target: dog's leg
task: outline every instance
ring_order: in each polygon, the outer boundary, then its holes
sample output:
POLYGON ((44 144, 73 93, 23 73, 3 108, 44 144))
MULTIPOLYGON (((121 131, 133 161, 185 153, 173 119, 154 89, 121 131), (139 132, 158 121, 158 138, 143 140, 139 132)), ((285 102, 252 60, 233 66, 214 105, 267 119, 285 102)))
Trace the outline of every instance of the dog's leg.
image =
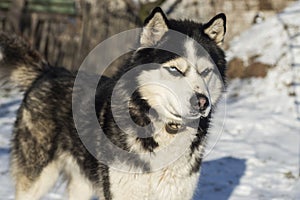
POLYGON ((67 163, 65 169, 68 181, 68 186, 69 200, 87 200, 91 199, 94 193, 93 188, 91 183, 85 176, 75 160, 70 157, 67 159, 67 163))
POLYGON ((36 180, 32 181, 28 179, 25 175, 17 175, 16 173, 16 200, 37 200, 39 199, 49 191, 53 186, 57 180, 59 176, 60 170, 57 163, 53 162, 46 166, 36 180))
POLYGON ((68 186, 69 198, 69 200, 88 200, 92 198, 93 194, 93 190, 91 185, 86 179, 86 178, 81 175, 77 174, 77 175, 74 174, 71 179, 68 186))

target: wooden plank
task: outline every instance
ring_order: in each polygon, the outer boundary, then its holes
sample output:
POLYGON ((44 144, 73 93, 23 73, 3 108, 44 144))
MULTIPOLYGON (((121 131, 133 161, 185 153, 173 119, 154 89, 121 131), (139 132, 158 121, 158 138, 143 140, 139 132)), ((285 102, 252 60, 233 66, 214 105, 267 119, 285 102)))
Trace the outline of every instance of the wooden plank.
POLYGON ((69 2, 53 3, 50 2, 46 3, 29 3, 26 5, 33 6, 42 6, 46 7, 51 6, 55 6, 70 7, 75 7, 75 3, 73 2, 69 2))
POLYGON ((74 0, 27 0, 27 10, 31 12, 51 13, 60 14, 72 15, 76 15, 77 13, 75 2, 74 0))
POLYGON ((60 6, 56 6, 52 5, 45 7, 47 6, 39 5, 28 5, 28 11, 35 12, 40 12, 55 13, 71 15, 76 15, 77 13, 77 12, 74 5, 74 7, 60 6))
POLYGON ((51 4, 68 4, 73 3, 74 5, 75 1, 73 0, 27 0, 28 3, 37 4, 48 4, 46 5, 51 4))
POLYGON ((3 0, 5 1, 0 1, 0 10, 6 11, 10 9, 12 1, 8 0, 3 0))

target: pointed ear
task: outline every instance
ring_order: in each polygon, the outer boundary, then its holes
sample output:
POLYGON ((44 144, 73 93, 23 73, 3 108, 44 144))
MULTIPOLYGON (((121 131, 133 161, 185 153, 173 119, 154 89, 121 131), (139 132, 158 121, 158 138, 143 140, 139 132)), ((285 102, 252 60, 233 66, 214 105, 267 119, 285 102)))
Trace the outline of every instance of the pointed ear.
POLYGON ((226 32, 226 17, 224 13, 222 13, 217 15, 208 22, 209 23, 204 24, 204 33, 208 35, 212 40, 216 42, 216 44, 220 46, 221 45, 223 44, 224 36, 226 32))
POLYGON ((140 43, 142 47, 150 47, 156 44, 163 36, 168 30, 168 21, 165 15, 160 7, 156 7, 146 19, 144 23, 144 25, 140 38, 140 43))

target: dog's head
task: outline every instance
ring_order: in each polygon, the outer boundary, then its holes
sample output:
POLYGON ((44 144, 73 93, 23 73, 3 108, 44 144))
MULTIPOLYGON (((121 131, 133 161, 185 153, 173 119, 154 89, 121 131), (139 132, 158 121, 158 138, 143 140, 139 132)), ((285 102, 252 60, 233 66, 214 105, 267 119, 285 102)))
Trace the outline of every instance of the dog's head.
POLYGON ((224 54, 220 47, 223 41, 226 30, 226 18, 224 14, 220 14, 211 19, 208 23, 203 24, 185 20, 184 21, 168 20, 166 16, 160 8, 155 8, 146 20, 143 30, 140 37, 140 48, 135 52, 131 62, 137 65, 143 65, 141 72, 138 74, 137 79, 139 87, 138 89, 143 99, 147 101, 150 106, 157 111, 159 115, 168 125, 169 131, 175 131, 179 129, 185 120, 194 120, 203 117, 208 117, 213 107, 220 97, 224 89, 224 72, 226 63, 224 54))

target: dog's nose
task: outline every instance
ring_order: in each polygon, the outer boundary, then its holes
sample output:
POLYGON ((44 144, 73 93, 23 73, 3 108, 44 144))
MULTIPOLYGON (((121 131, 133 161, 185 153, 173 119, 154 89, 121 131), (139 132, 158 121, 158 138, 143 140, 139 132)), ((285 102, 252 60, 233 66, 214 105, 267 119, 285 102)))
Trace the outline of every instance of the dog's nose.
POLYGON ((193 109, 197 111, 202 111, 207 110, 205 109, 209 106, 209 102, 208 97, 205 96, 205 95, 198 93, 197 93, 191 97, 190 102, 193 109))

